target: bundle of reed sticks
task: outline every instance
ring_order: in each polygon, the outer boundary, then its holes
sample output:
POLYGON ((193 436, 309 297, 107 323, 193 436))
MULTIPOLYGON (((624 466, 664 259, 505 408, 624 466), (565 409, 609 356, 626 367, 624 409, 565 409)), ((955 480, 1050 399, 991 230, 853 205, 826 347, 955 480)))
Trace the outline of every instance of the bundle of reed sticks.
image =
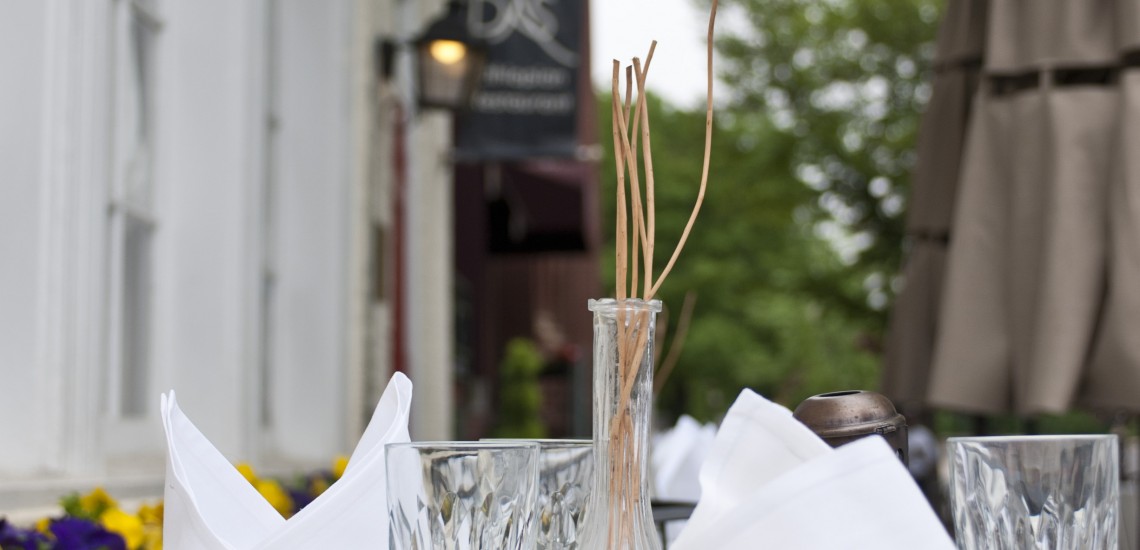
POLYGON ((649 310, 641 309, 631 320, 620 302, 640 296, 646 303, 655 296, 681 253, 701 208, 707 187, 712 140, 713 108, 713 36, 718 0, 713 0, 708 24, 707 47, 707 91, 705 137, 702 173, 696 200, 687 223, 669 260, 655 280, 653 276, 653 260, 655 249, 655 178, 653 167, 650 125, 645 85, 657 42, 652 42, 644 62, 635 57, 625 71, 625 87, 622 95, 621 62, 613 60, 612 92, 613 134, 617 182, 615 296, 618 302, 618 379, 620 383, 619 401, 610 422, 609 461, 611 467, 609 483, 609 539, 611 547, 627 548, 631 546, 633 534, 629 499, 640 497, 640 463, 646 459, 636 442, 630 410, 630 401, 637 375, 647 349, 649 310))

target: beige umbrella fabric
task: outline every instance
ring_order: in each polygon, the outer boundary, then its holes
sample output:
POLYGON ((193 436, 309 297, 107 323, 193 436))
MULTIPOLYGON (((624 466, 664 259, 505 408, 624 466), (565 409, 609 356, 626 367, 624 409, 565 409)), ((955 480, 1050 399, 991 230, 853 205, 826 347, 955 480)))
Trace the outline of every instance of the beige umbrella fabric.
POLYGON ((1112 89, 1028 90, 996 99, 981 92, 964 167, 943 295, 944 302, 929 388, 932 405, 988 413, 1011 411, 1025 414, 1064 411, 1071 405, 1090 346, 1101 295, 1104 270, 1104 212, 1108 162, 1116 99, 1112 89))
POLYGON ((943 243, 920 240, 913 245, 902 274, 906 286, 896 299, 888 332, 882 387, 883 392, 891 396, 896 407, 905 412, 919 411, 924 406, 930 370, 926 368, 907 368, 911 366, 924 366, 930 363, 936 335, 936 316, 940 308, 942 283, 945 266, 946 248, 943 243))
MULTIPOLYGON (((995 108, 985 95, 981 95, 974 109, 962 177, 963 186, 958 199, 957 222, 952 238, 956 242, 970 242, 971 246, 952 248, 953 260, 948 266, 942 291, 943 299, 954 303, 945 303, 940 313, 935 349, 954 363, 953 368, 931 368, 929 387, 944 388, 948 382, 963 382, 954 386, 951 395, 957 397, 966 389, 968 399, 991 403, 1005 403, 1010 392, 1007 373, 992 366, 1004 363, 1010 354, 1009 336, 1003 309, 1003 287, 1004 271, 1000 263, 1005 247, 1001 236, 1007 232, 1006 196, 1000 190, 1006 178, 1001 172, 1001 160, 1007 153, 1001 149, 1008 142, 997 132, 1009 128, 1009 112, 995 108)), ((962 405, 960 400, 951 407, 962 405)))
MULTIPOLYGON (((1129 173, 1140 186, 1140 172, 1129 168, 1127 144, 1136 140, 1138 88, 1122 61, 1138 35, 1136 0, 995 0, 987 3, 986 38, 981 80, 974 99, 954 195, 945 272, 934 312, 910 306, 914 281, 908 280, 894 310, 884 387, 890 396, 910 400, 919 388, 901 392, 890 381, 900 370, 929 368, 925 397, 928 405, 982 413, 1015 412, 1021 414, 1065 411, 1078 402, 1092 407, 1140 408, 1140 400, 1126 398, 1126 394, 1140 395, 1140 347, 1126 337, 1131 309, 1140 310, 1140 292, 1130 290, 1128 278, 1140 282, 1140 234, 1134 221, 1140 212, 1140 196, 1129 203, 1129 173), (930 363, 911 357, 906 365, 890 361, 913 343, 905 328, 935 318, 930 363)), ((921 203, 932 191, 916 183, 912 203, 921 203)), ((918 285, 938 284, 938 278, 927 275, 918 285)), ((927 159, 920 150, 918 179, 927 159)))
POLYGON ((1080 403, 1087 407, 1133 410, 1140 408, 1140 298, 1140 69, 1129 69, 1121 75, 1121 100, 1122 104, 1120 138, 1115 151, 1116 157, 1109 192, 1108 286, 1103 316, 1080 403))
POLYGON ((904 285, 894 304, 887 340, 882 389, 902 410, 913 411, 922 407, 926 400, 929 372, 936 334, 947 245, 957 191, 962 152, 973 98, 976 93, 984 43, 986 4, 983 0, 949 1, 939 32, 931 99, 920 125, 917 146, 918 161, 912 180, 912 192, 907 218, 910 249, 903 271, 904 285))

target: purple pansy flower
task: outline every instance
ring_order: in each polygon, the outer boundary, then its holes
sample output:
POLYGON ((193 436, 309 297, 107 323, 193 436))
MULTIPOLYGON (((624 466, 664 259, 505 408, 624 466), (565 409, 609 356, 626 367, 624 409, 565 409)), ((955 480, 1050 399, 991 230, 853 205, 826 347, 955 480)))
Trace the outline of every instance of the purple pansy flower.
POLYGON ((61 550, 126 550, 126 543, 120 535, 108 531, 98 524, 85 519, 70 517, 66 517, 52 521, 50 528, 56 539, 56 549, 61 550))
POLYGON ((34 530, 18 528, 12 525, 5 519, 0 518, 0 547, 15 550, 38 550, 43 547, 47 547, 49 543, 48 539, 41 533, 34 530))

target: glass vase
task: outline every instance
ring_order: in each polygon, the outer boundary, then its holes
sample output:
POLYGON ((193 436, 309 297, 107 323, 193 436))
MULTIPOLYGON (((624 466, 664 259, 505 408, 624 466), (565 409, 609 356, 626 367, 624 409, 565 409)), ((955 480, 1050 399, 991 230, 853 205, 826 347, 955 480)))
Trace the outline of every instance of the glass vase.
POLYGON ((594 313, 593 366, 593 431, 595 466, 594 482, 586 512, 585 527, 580 548, 594 550, 660 550, 662 546, 653 521, 648 486, 649 440, 652 405, 653 347, 656 315, 661 309, 660 301, 602 299, 589 301, 589 309, 594 313))

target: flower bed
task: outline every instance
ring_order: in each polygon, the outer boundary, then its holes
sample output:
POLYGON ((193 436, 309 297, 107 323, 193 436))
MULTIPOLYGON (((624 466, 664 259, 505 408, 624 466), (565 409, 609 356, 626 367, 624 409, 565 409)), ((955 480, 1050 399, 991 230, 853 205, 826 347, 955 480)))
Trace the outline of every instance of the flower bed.
MULTIPOLYGON (((162 550, 163 503, 145 504, 133 513, 124 511, 116 500, 100 486, 86 495, 72 494, 61 499, 62 516, 38 519, 33 526, 17 526, 0 517, 0 550, 162 550)), ((347 457, 338 457, 331 468, 284 480, 259 477, 251 466, 243 463, 237 465, 237 469, 282 516, 288 518, 310 503, 342 475, 347 463, 347 457)))

